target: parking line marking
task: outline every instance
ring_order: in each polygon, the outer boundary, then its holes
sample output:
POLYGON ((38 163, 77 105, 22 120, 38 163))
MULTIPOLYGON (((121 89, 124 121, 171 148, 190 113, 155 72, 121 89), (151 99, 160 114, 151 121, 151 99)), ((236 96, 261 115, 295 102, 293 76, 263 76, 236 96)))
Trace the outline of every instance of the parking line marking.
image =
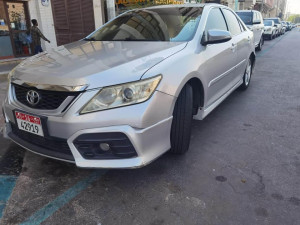
POLYGON ((268 52, 279 42, 284 38, 287 34, 284 36, 282 36, 278 39, 280 40, 278 40, 269 47, 266 49, 262 51, 261 52, 259 55, 257 55, 258 58, 264 55, 268 52))
POLYGON ((9 199, 10 196, 12 192, 14 187, 15 187, 16 179, 17 181, 17 176, 4 175, 0 175, 0 219, 2 218, 4 209, 5 209, 6 204, 9 199))
POLYGON ((46 205, 42 208, 36 212, 30 217, 24 221, 21 225, 38 225, 44 221, 48 218, 67 203, 69 202, 75 197, 82 191, 87 188, 90 184, 102 177, 107 171, 108 170, 98 170, 92 173, 86 178, 80 181, 72 187, 70 188, 51 202, 46 205))

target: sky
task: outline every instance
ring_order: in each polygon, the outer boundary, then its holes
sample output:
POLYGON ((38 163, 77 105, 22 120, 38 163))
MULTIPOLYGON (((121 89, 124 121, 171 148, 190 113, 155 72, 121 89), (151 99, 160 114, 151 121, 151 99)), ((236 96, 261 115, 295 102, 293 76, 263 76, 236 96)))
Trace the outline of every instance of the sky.
POLYGON ((287 12, 290 12, 292 14, 300 14, 300 0, 288 0, 287 3, 287 12))

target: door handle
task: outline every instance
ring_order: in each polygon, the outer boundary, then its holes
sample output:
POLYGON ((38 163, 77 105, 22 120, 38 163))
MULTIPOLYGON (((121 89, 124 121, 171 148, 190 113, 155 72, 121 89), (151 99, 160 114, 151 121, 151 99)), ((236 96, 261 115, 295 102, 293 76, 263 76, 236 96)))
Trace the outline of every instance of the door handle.
POLYGON ((231 50, 234 52, 237 46, 237 44, 233 43, 232 42, 231 50))

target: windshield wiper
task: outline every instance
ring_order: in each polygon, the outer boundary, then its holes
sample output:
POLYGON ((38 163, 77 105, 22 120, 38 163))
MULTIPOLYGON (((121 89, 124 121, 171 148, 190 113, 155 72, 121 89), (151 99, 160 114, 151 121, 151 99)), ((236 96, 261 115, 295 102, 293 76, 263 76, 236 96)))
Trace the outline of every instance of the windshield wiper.
POLYGON ((85 38, 82 40, 89 41, 96 41, 95 38, 91 37, 93 38, 85 38))
POLYGON ((147 39, 138 39, 130 38, 127 38, 123 39, 114 39, 111 41, 161 41, 161 40, 147 39))

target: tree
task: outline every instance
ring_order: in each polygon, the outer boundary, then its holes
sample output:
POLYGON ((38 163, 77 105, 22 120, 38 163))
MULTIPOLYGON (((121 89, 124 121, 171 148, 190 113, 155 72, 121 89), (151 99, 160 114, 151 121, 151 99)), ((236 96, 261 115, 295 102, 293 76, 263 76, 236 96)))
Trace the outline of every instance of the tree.
POLYGON ((300 14, 295 14, 297 15, 291 15, 288 19, 288 21, 295 23, 300 23, 300 14))

